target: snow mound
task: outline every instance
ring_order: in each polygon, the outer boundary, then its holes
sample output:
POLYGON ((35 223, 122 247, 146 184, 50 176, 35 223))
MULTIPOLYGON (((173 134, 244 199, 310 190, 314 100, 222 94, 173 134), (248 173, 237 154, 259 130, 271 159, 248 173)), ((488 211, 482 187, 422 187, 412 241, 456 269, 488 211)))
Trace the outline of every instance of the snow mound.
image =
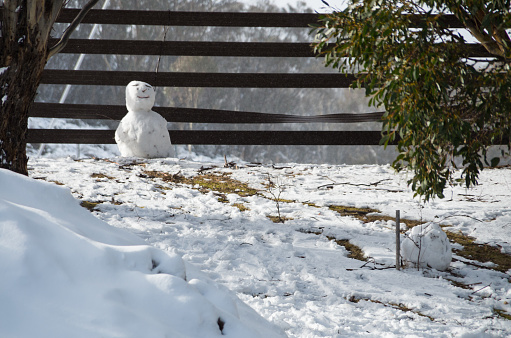
POLYGON ((113 228, 93 216, 80 206, 67 189, 0 169, 0 301, 0 337, 162 337, 166 336, 179 337, 274 337, 283 335, 226 289, 216 285, 191 265, 186 265, 180 256, 146 245, 140 238, 121 229, 113 228))
POLYGON ((414 227, 407 232, 407 236, 403 239, 401 244, 402 250, 402 256, 405 261, 410 262, 421 267, 430 267, 440 271, 446 270, 450 264, 452 256, 451 247, 446 233, 442 230, 438 224, 434 223, 428 223, 414 227))

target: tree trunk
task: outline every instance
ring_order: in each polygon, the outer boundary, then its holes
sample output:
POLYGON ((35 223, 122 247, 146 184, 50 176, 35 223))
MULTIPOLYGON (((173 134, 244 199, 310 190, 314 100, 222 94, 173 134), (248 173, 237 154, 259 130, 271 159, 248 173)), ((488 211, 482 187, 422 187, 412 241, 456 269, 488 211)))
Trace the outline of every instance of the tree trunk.
POLYGON ((23 53, 22 57, 11 64, 7 70, 2 76, 1 82, 4 87, 1 92, 2 100, 0 123, 0 167, 5 168, 23 174, 28 175, 27 167, 26 144, 26 137, 28 125, 28 112, 35 97, 45 63, 45 59, 36 53, 23 53))
POLYGON ((28 113, 35 98, 45 64, 50 57, 58 52, 64 47, 72 33, 90 9, 96 4, 99 0, 89 0, 63 34, 60 40, 55 46, 49 47, 48 42, 51 30, 61 9, 64 4, 64 0, 5 0, 0 7, 2 11, 0 26, 0 168, 5 168, 28 176, 26 149, 26 144, 28 124, 28 113))
POLYGON ((28 123, 28 113, 37 92, 43 70, 48 58, 47 53, 49 33, 62 5, 62 1, 5 0, 2 13, 0 43, 0 168, 5 168, 28 176, 26 149, 26 143, 28 123))

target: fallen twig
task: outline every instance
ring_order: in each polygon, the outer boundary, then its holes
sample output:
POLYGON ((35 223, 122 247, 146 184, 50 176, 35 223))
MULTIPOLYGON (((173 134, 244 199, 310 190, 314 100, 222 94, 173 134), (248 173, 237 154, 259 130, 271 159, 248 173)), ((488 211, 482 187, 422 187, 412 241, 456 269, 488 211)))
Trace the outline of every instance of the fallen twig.
POLYGON ((317 187, 317 189, 325 188, 330 189, 335 185, 342 185, 361 186, 368 186, 368 187, 372 186, 376 186, 382 182, 391 180, 393 179, 383 179, 381 180, 376 182, 370 183, 359 183, 359 184, 348 182, 338 182, 322 185, 317 187))
POLYGON ((483 287, 471 293, 472 294, 474 294, 490 286, 491 286, 492 283, 490 283, 490 284, 483 287))

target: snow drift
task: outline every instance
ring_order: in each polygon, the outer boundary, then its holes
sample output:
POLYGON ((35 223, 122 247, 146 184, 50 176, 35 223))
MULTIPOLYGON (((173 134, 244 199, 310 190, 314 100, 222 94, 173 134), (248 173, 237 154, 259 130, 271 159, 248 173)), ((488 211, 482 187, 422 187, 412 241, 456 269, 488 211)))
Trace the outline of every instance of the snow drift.
POLYGON ((96 336, 119 337, 214 337, 218 336, 245 337, 270 337, 283 335, 227 290, 215 284, 192 266, 184 263, 180 256, 146 245, 140 238, 121 229, 113 228, 93 216, 79 205, 67 188, 37 181, 0 168, 0 337, 91 337, 96 336))

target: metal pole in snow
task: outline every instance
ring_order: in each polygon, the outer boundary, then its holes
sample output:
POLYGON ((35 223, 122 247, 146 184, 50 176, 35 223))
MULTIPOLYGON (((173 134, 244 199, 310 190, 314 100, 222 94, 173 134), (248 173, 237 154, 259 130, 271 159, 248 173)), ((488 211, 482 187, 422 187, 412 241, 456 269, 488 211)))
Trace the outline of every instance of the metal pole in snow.
POLYGON ((400 210, 396 210, 396 269, 399 270, 400 270, 400 210))

